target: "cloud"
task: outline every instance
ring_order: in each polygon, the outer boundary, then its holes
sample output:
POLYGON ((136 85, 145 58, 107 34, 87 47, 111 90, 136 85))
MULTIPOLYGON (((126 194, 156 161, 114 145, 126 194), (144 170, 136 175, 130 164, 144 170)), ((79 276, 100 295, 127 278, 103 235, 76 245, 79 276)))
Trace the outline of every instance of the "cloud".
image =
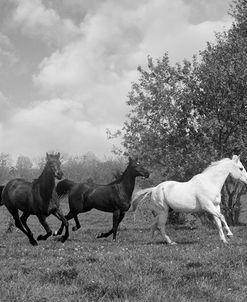
POLYGON ((75 40, 69 43, 62 49, 55 52, 40 63, 38 72, 33 77, 34 83, 49 95, 70 98, 79 100, 83 103, 89 114, 88 118, 94 119, 97 114, 98 122, 108 119, 112 122, 118 122, 119 126, 124 120, 127 109, 125 104, 127 95, 131 88, 131 82, 136 81, 138 76, 136 69, 138 65, 145 66, 148 53, 155 58, 161 56, 168 50, 172 62, 180 61, 185 57, 189 59, 206 45, 206 41, 214 39, 214 30, 221 30, 224 25, 229 26, 229 20, 204 22, 197 24, 189 24, 190 7, 181 0, 171 1, 158 0, 154 1, 133 1, 129 0, 117 1, 109 0, 101 4, 96 11, 90 12, 84 19, 80 26, 82 34, 75 40))
POLYGON ((7 36, 0 32, 0 69, 7 65, 11 65, 15 64, 18 60, 16 54, 15 56, 14 48, 10 40, 7 36))
POLYGON ((194 24, 198 24, 206 21, 217 21, 225 19, 226 15, 226 12, 229 8, 230 3, 232 3, 232 0, 224 0, 226 1, 218 0, 183 0, 183 1, 187 6, 189 10, 189 19, 190 23, 194 24))
POLYGON ((32 37, 37 37, 41 38, 45 41, 52 45, 60 46, 64 45, 70 41, 80 33, 80 29, 76 27, 73 21, 69 19, 60 17, 60 15, 53 9, 46 7, 41 0, 16 0, 17 6, 13 14, 13 20, 17 26, 19 26, 22 32, 32 37))
POLYGON ((8 98, 3 94, 4 93, 0 91, 0 109, 1 107, 0 114, 0 121, 3 122, 10 116, 13 111, 13 109, 11 105, 8 100, 8 98))
POLYGON ((0 91, 0 109, 1 107, 0 114, 0 119, 2 123, 9 115, 10 113, 11 115, 12 109, 7 97, 3 94, 4 93, 0 91))
MULTIPOLYGON (((26 108, 12 108, 11 114, 4 123, 0 124, 0 140, 2 144, 2 151, 11 153, 16 152, 28 155, 43 154, 48 150, 55 149, 73 154, 78 153, 84 153, 91 150, 98 155, 109 154, 113 142, 106 139, 106 129, 116 130, 122 127, 129 109, 126 104, 128 93, 131 89, 131 83, 138 81, 137 65, 146 66, 147 56, 150 55, 154 58, 161 57, 167 50, 172 63, 185 59, 191 59, 192 55, 205 48, 206 41, 214 41, 214 32, 229 26, 232 21, 228 18, 221 17, 208 18, 204 12, 204 8, 210 11, 208 2, 201 0, 198 10, 198 1, 180 0, 142 0, 138 1, 128 0, 83 1, 72 0, 78 9, 77 23, 71 16, 76 13, 66 15, 66 9, 73 11, 69 1, 29 0, 15 0, 17 4, 13 17, 15 24, 19 26, 21 32, 35 40, 41 40, 53 45, 51 52, 43 58, 32 77, 35 88, 35 92, 39 91, 39 102, 32 101, 26 108), (202 12, 200 16, 192 21, 192 16, 195 11, 202 12), (59 10, 55 7, 59 5, 63 6, 59 10)), ((35 99, 34 93, 31 100, 35 99)))
MULTIPOLYGON (((47 150, 58 150, 72 154, 83 154, 92 149, 98 156, 102 158, 104 154, 109 154, 113 143, 109 143, 106 138, 106 129, 102 127, 93 124, 88 121, 83 121, 80 114, 83 109, 81 104, 75 101, 56 99, 52 100, 32 103, 29 107, 24 109, 20 108, 15 111, 6 124, 0 126, 0 139, 3 143, 1 147, 1 151, 13 154, 15 157, 20 154, 24 154, 29 156, 40 155, 44 154, 47 150)), ((110 123, 105 126, 112 127, 110 123)))

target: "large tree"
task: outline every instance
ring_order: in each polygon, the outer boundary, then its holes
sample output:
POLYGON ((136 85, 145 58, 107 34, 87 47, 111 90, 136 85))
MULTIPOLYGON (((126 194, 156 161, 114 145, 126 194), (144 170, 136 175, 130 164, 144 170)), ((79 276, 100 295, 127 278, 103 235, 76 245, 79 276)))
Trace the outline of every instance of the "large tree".
POLYGON ((185 178, 185 173, 189 174, 190 167, 186 165, 185 156, 194 156, 193 154, 195 149, 193 143, 195 137, 197 137, 197 125, 192 101, 188 97, 188 83, 194 76, 193 71, 196 65, 196 61, 192 62, 184 61, 182 65, 178 64, 171 66, 169 62, 168 53, 154 63, 151 57, 148 58, 148 70, 138 67, 140 74, 139 82, 132 85, 132 89, 129 95, 128 105, 132 107, 123 129, 124 135, 124 147, 131 152, 135 150, 152 165, 155 163, 162 167, 164 175, 181 179, 185 178))
MULTIPOLYGON (((247 122, 247 11, 247 5, 245 0, 235 0, 230 11, 234 19, 232 26, 229 30, 216 34, 216 42, 207 44, 206 49, 200 52, 199 61, 195 57, 192 62, 185 61, 181 64, 170 66, 168 54, 155 61, 149 56, 148 61, 148 68, 137 67, 140 73, 139 81, 133 84, 128 103, 131 108, 130 113, 123 129, 123 145, 130 152, 137 151, 150 163, 160 165, 161 171, 167 179, 171 178, 179 180, 185 180, 197 173, 211 161, 230 155, 234 152, 242 152, 242 161, 247 163, 247 122)), ((240 197, 239 192, 235 187, 232 192, 228 187, 225 192, 231 194, 235 190, 240 197)), ((226 196, 223 197, 227 207, 226 196)))

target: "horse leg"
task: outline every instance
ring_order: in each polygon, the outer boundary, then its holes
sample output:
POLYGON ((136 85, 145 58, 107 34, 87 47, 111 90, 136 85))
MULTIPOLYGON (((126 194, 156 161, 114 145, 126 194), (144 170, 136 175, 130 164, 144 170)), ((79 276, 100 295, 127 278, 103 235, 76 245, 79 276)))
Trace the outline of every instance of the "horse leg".
POLYGON ((38 244, 36 240, 35 240, 31 231, 27 225, 26 229, 25 230, 26 221, 29 215, 28 215, 24 213, 23 212, 22 219, 24 222, 24 226, 19 216, 18 211, 19 210, 9 210, 13 217, 15 222, 16 227, 20 229, 29 239, 30 243, 34 246, 38 244))
MULTIPOLYGON (((64 228, 64 224, 62 221, 60 228, 56 231, 55 231, 53 235, 55 236, 63 234, 62 233, 64 228)), ((65 218, 68 222, 70 220, 74 217, 72 213, 71 214, 71 210, 65 217, 65 218)))
POLYGON ((120 224, 125 215, 125 212, 120 212, 120 215, 117 216, 115 220, 114 218, 114 214, 113 217, 113 240, 116 240, 116 236, 119 224, 120 224))
POLYGON ((229 237, 232 237, 233 235, 233 234, 230 229, 226 221, 224 216, 221 212, 220 209, 220 205, 217 205, 216 207, 219 213, 221 213, 222 216, 221 217, 222 219, 221 220, 225 229, 227 233, 228 238, 229 237))
POLYGON ((57 236, 62 234, 64 227, 64 225, 62 221, 60 228, 52 234, 54 235, 52 236, 57 236))
POLYGON ((158 230, 158 217, 159 216, 155 217, 154 223, 152 224, 151 229, 151 235, 152 241, 154 239, 155 231, 158 230))
POLYGON ((21 221, 23 226, 24 226, 28 233, 33 235, 30 229, 27 224, 27 220, 30 215, 24 212, 23 212, 22 216, 20 218, 21 221))
POLYGON ((33 236, 33 234, 27 224, 27 220, 30 215, 29 214, 24 212, 20 218, 21 221, 23 226, 24 226, 27 231, 32 238, 33 236))
POLYGON ((225 220, 224 217, 217 208, 211 201, 208 201, 203 203, 203 207, 202 208, 206 211, 213 215, 215 221, 218 228, 220 238, 223 242, 227 244, 228 243, 223 232, 222 227, 222 223, 224 223, 223 221, 225 220))
POLYGON ((52 232, 47 222, 46 221, 46 217, 42 215, 37 215, 38 218, 42 226, 43 226, 47 233, 46 235, 42 235, 40 234, 37 238, 38 241, 43 240, 45 240, 52 235, 52 232))
POLYGON ((223 232, 222 227, 221 219, 219 217, 215 216, 213 216, 219 231, 219 235, 222 241, 226 244, 228 243, 223 232))
POLYGON ((69 225, 67 220, 64 216, 60 209, 58 209, 52 214, 55 216, 61 221, 65 228, 65 234, 62 236, 61 241, 63 243, 68 239, 69 235, 69 225))
POLYGON ((77 231, 81 226, 79 221, 78 218, 77 214, 74 214, 73 217, 75 221, 76 224, 77 225, 72 227, 72 231, 77 231))
POLYGON ((118 227, 120 223, 124 217, 125 216, 125 212, 120 212, 120 210, 117 210, 113 212, 113 226, 111 230, 105 233, 101 233, 101 234, 97 236, 97 238, 101 238, 105 237, 105 238, 113 234, 113 240, 116 240, 116 236, 118 227))
POLYGON ((104 238, 105 236, 105 238, 109 236, 113 233, 113 229, 109 230, 111 231, 105 233, 101 233, 101 234, 96 236, 96 238, 104 238))
POLYGON ((166 233, 165 228, 168 216, 168 207, 166 208, 164 208, 162 212, 158 214, 157 221, 154 225, 153 228, 153 233, 154 231, 154 227, 155 227, 160 231, 162 236, 166 242, 167 244, 171 244, 172 245, 176 244, 176 243, 172 241, 168 235, 166 233))

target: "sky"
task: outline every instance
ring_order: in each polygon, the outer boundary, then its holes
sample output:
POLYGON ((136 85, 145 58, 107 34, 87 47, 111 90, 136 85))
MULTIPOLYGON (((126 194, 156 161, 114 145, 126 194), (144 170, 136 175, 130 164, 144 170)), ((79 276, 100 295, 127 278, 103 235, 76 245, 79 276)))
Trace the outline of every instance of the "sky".
POLYGON ((107 139, 107 129, 114 131, 122 128, 128 112, 127 97, 131 89, 131 84, 138 81, 137 66, 147 67, 147 55, 155 59, 160 58, 167 51, 172 64, 187 59, 191 59, 193 55, 204 49, 207 41, 214 42, 215 33, 229 28, 232 22, 231 18, 228 14, 230 0, 96 0, 0 0, 0 151, 14 156, 23 155, 31 157, 42 156, 48 151, 53 150, 72 155, 79 155, 92 152, 101 159, 110 156, 113 144, 117 145, 121 142, 107 139))

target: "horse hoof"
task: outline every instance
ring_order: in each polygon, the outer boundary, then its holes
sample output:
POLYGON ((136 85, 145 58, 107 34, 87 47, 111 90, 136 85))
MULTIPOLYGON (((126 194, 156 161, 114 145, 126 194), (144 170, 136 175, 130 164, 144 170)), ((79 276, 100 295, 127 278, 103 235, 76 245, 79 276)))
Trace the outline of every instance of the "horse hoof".
POLYGON ((230 238, 228 239, 233 238, 233 234, 232 233, 228 233, 230 234, 227 234, 227 237, 230 238))
POLYGON ((54 233, 53 231, 53 236, 57 236, 61 235, 61 232, 57 231, 55 231, 54 233))
POLYGON ((60 241, 63 243, 65 242, 67 238, 66 239, 63 235, 63 238, 62 236, 60 241))
POLYGON ((73 228, 72 226, 72 231, 77 231, 78 229, 75 225, 73 228))
POLYGON ((30 241, 31 245, 36 246, 38 245, 38 243, 35 239, 34 241, 30 241))
POLYGON ((172 242, 169 243, 169 245, 177 245, 177 243, 172 241, 172 242))
POLYGON ((44 240, 44 237, 41 235, 40 234, 37 238, 38 241, 43 240, 44 240))
POLYGON ((96 236, 96 238, 102 238, 104 234, 102 232, 101 234, 96 236))

